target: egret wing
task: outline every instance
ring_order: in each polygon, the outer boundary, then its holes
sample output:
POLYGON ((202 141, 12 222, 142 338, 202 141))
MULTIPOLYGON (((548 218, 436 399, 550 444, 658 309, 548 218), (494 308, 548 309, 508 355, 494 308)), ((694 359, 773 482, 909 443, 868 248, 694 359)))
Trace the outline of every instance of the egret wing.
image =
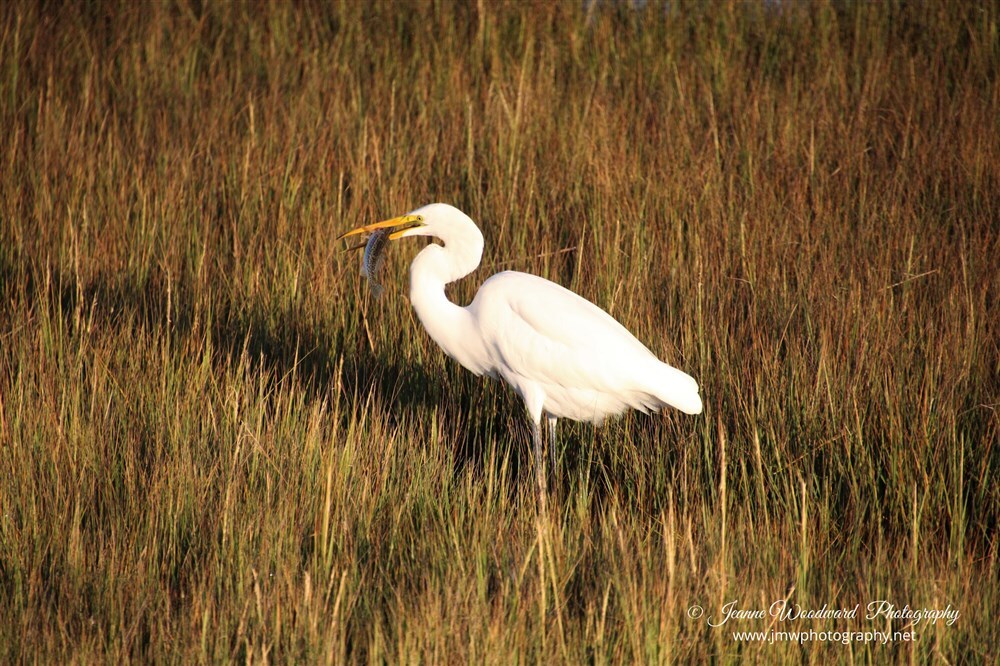
POLYGON ((470 308, 476 309, 484 337, 491 340, 502 367, 497 369, 502 373, 512 373, 541 383, 600 391, 621 391, 642 365, 659 360, 626 329, 602 309, 576 294, 550 281, 524 273, 505 272, 496 275, 485 282, 470 308))

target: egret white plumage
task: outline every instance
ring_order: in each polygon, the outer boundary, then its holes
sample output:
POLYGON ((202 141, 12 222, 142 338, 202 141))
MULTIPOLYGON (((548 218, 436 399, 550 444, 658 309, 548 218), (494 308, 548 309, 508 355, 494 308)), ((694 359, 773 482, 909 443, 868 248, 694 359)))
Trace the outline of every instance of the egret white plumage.
POLYGON ((413 259, 410 269, 410 300, 423 326, 443 351, 473 373, 503 379, 522 397, 532 423, 537 480, 543 504, 545 496, 545 474, 542 453, 541 418, 546 415, 554 452, 556 418, 598 422, 631 408, 647 412, 670 406, 692 415, 703 411, 697 383, 691 376, 661 361, 616 320, 599 307, 564 287, 538 276, 512 271, 501 272, 484 281, 470 305, 462 307, 447 299, 445 286, 470 274, 479 266, 484 246, 483 234, 469 216, 449 205, 438 203, 419 208, 408 214, 351 230, 339 238, 390 228, 389 241, 412 236, 432 236, 442 241, 444 245, 430 244, 413 259))

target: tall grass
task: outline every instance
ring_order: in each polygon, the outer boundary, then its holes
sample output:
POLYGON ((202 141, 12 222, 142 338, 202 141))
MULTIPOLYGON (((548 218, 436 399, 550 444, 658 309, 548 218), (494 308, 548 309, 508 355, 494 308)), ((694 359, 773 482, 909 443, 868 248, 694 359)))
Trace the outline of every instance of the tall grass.
POLYGON ((0 660, 49 662, 198 661, 652 662, 717 660, 994 662, 999 659, 997 564, 1000 241, 1000 39, 997 5, 986 3, 650 3, 376 2, 295 8, 285 3, 2 3, 0 17, 0 660), (707 407, 702 417, 630 415, 601 429, 563 422, 546 543, 539 544, 526 423, 516 397, 449 362, 419 327, 406 300, 406 266, 417 247, 393 247, 384 298, 375 300, 334 238, 340 231, 433 201, 450 201, 481 223, 487 242, 483 268, 450 291, 466 303, 484 277, 504 267, 540 273, 601 304, 660 355, 698 378, 707 407), (913 608, 958 608, 955 624, 877 620, 733 620, 720 628, 686 614, 696 604, 716 619, 728 600, 752 610, 786 598, 807 608, 852 606, 883 598, 913 608), (732 630, 916 630, 917 642, 739 642, 732 630))

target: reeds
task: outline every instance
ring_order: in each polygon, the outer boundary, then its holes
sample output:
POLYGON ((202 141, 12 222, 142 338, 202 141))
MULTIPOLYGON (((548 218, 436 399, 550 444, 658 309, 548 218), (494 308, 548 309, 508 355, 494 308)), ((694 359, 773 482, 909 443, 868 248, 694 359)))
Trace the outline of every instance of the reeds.
MULTIPOLYGON (((348 661, 643 663, 679 660, 996 662, 998 467, 999 45, 997 8, 979 3, 473 3, 376 1, 304 7, 235 3, 0 5, 0 660, 41 662, 348 661), (484 277, 503 267, 543 274, 599 303, 660 355, 698 378, 707 407, 702 417, 630 415, 601 429, 563 422, 545 548, 538 547, 528 429, 519 403, 502 385, 475 378, 445 358, 418 326, 406 300, 406 266, 417 245, 393 245, 384 271, 384 298, 370 299, 355 260, 332 241, 343 230, 438 200, 455 204, 481 223, 487 243, 483 269, 450 291, 466 303, 484 277), (770 622, 745 620, 715 628, 687 613, 696 604, 716 619, 727 600, 760 609, 786 597, 806 608, 864 605, 873 600, 962 611, 955 625, 919 623, 916 643, 738 642, 731 631, 765 631, 770 622)), ((905 630, 908 623, 858 619, 780 625, 780 630, 905 630)))

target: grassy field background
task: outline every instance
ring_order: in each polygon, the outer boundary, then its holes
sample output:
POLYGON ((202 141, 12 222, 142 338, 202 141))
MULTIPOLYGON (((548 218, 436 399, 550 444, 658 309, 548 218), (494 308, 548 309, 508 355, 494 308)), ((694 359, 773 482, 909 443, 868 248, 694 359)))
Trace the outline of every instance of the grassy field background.
POLYGON ((285 3, 0 2, 0 662, 616 662, 719 661, 996 663, 1000 656, 998 394, 1000 390, 1000 32, 994 3, 690 3, 436 2, 374 0, 295 7, 285 3), (482 269, 449 291, 464 303, 491 272, 510 267, 547 276, 603 306, 658 354, 700 380, 705 414, 630 415, 603 428, 562 423, 549 516, 539 523, 523 407, 504 386, 476 378, 443 356, 421 329, 406 299, 407 266, 420 241, 392 247, 382 299, 374 299, 336 234, 435 201, 451 202, 480 222, 487 242, 482 269), (806 608, 863 606, 856 620, 732 620, 721 628, 687 615, 695 604, 717 620, 727 601, 752 610, 785 598, 806 608), (916 642, 740 642, 732 630, 916 630, 916 642), (961 611, 955 623, 864 618, 873 600, 961 611))

